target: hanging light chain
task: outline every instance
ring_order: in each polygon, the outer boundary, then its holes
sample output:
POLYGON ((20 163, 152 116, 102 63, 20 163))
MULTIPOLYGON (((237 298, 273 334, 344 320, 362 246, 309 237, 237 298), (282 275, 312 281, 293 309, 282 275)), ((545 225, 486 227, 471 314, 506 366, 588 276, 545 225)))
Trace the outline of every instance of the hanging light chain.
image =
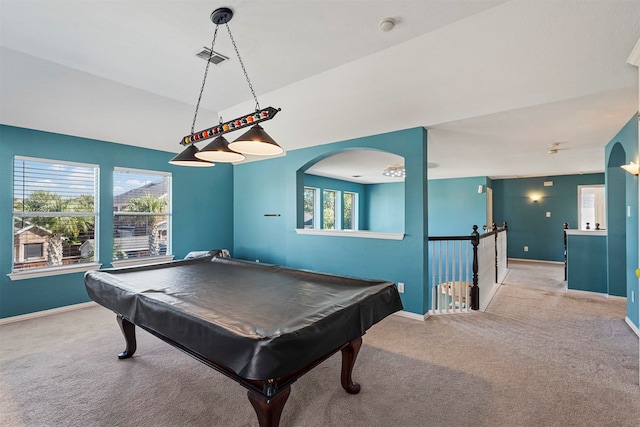
POLYGON ((255 111, 259 111, 260 109, 257 97, 253 88, 247 72, 241 57, 235 41, 233 37, 230 29, 228 23, 225 23, 231 41, 234 49, 237 56, 247 82, 255 102, 255 111))
POLYGON ((216 25, 212 41, 208 60, 206 65, 203 79, 199 95, 197 102, 194 116, 191 128, 191 134, 195 133, 195 125, 198 113, 199 107, 203 93, 209 68, 213 54, 213 50, 215 43, 217 35, 219 25, 216 25))

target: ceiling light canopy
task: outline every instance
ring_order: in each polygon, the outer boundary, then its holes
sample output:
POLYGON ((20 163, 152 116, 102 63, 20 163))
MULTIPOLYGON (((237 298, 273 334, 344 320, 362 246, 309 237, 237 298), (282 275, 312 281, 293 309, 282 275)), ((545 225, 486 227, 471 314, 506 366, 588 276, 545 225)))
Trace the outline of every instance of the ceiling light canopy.
POLYGON ((187 147, 184 151, 172 159, 169 163, 178 165, 193 166, 206 166, 202 163, 208 163, 207 167, 213 165, 212 161, 223 162, 237 162, 245 159, 243 154, 262 155, 278 155, 285 151, 264 130, 258 123, 272 119, 281 110, 271 107, 261 109, 251 83, 228 24, 233 16, 233 11, 229 8, 223 7, 215 10, 211 15, 211 21, 216 25, 196 107, 190 134, 182 138, 180 144, 187 147), (218 31, 219 25, 225 25, 239 62, 255 102, 255 111, 227 122, 223 123, 221 119, 219 124, 195 133, 195 125, 212 55, 218 31), (250 126, 251 128, 231 144, 221 135, 250 126), (200 151, 193 144, 213 137, 217 138, 200 151))
POLYGON ((391 165, 384 169, 382 174, 385 176, 397 178, 404 178, 406 175, 405 167, 404 164, 393 164, 395 165, 391 165))

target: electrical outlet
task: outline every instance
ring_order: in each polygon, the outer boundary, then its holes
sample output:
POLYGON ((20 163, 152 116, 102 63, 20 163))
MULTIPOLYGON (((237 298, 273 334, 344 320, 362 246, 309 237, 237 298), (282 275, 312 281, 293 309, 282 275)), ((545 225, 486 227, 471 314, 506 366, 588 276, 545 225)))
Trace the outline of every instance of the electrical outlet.
POLYGON ((258 263, 260 262, 259 259, 256 259, 255 262, 258 263))
POLYGON ((546 216, 547 218, 551 217, 551 212, 549 211, 546 212, 546 216))
POLYGON ((528 252, 529 249, 528 246, 524 246, 524 252, 528 252))
POLYGON ((400 293, 404 293, 404 283, 402 282, 398 282, 397 286, 399 294, 400 293))

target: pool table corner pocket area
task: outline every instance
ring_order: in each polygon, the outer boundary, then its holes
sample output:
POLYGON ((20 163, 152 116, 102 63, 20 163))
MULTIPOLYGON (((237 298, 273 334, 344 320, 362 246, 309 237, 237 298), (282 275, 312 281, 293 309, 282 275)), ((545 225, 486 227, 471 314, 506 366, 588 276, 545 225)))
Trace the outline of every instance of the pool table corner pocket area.
POLYGON ((139 327, 230 378, 249 390, 247 396, 256 413, 260 427, 278 425, 293 382, 337 352, 342 351, 341 386, 350 394, 358 394, 361 386, 352 380, 352 371, 362 343, 362 335, 369 327, 403 307, 396 288, 392 282, 359 279, 256 264, 245 261, 212 257, 187 260, 137 267, 91 271, 85 275, 85 285, 90 298, 116 313, 116 319, 125 339, 126 349, 118 355, 119 359, 131 358, 136 351, 135 325, 139 327), (277 330, 286 321, 288 333, 260 336, 246 331, 277 330), (296 294, 307 302, 315 298, 312 304, 295 304, 296 298, 284 298, 296 294), (164 289, 161 293, 145 292, 149 285, 164 289), (290 323, 291 318, 300 319, 298 323, 290 323), (176 325, 180 325, 180 333, 175 332, 176 325))

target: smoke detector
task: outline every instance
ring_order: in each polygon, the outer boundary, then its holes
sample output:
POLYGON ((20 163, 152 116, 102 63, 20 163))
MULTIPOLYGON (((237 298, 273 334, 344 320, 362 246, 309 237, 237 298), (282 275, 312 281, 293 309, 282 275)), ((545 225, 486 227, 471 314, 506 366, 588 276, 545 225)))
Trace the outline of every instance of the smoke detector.
POLYGON ((390 18, 385 18, 387 19, 382 20, 379 24, 380 29, 384 32, 387 32, 393 29, 396 23, 394 19, 390 18))

